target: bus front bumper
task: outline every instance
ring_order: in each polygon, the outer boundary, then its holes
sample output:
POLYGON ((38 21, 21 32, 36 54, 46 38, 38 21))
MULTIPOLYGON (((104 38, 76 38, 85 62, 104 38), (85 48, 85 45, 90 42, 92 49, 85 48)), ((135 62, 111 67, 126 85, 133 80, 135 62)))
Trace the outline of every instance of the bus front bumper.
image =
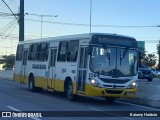
POLYGON ((136 94, 137 88, 131 89, 126 89, 122 88, 124 89, 114 88, 115 89, 111 88, 103 88, 95 87, 89 84, 87 84, 86 87, 86 96, 90 96, 105 97, 114 97, 121 98, 125 97, 128 98, 132 97, 136 97, 136 94))

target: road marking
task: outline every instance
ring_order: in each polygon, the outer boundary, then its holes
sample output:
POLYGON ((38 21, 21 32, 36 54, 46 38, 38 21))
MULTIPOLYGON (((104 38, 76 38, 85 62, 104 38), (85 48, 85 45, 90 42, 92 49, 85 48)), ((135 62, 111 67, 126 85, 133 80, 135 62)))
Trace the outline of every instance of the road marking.
POLYGON ((94 108, 88 108, 96 111, 101 111, 101 110, 94 108))
POLYGON ((41 120, 41 119, 34 117, 29 117, 35 120, 41 120))
MULTIPOLYGON (((21 112, 21 111, 11 106, 5 106, 8 108, 15 111, 20 112, 21 112)), ((28 117, 33 119, 36 120, 41 120, 41 119, 34 117, 28 117)))
POLYGON ((145 106, 132 103, 125 102, 117 100, 116 101, 118 102, 127 104, 136 106, 140 107, 147 108, 155 110, 160 111, 160 109, 158 109, 150 107, 145 106))
POLYGON ((17 112, 21 111, 15 108, 10 106, 5 106, 15 111, 19 111, 17 112))
MULTIPOLYGON (((125 118, 129 120, 135 120, 135 119, 127 117, 125 117, 115 114, 105 111, 100 110, 96 108, 88 108, 96 111, 98 111, 112 115, 114 116, 112 117, 117 116, 115 117, 120 117, 125 118)), ((116 112, 116 111, 115 110, 115 112, 116 112)))

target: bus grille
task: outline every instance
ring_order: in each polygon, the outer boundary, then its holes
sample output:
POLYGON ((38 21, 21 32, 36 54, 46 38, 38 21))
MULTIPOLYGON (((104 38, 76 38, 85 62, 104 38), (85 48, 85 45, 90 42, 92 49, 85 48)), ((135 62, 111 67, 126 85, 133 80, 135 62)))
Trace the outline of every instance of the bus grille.
POLYGON ((124 88, 126 86, 114 85, 103 85, 104 87, 109 88, 124 88))
POLYGON ((118 90, 106 90, 106 93, 111 94, 120 94, 124 91, 120 90, 122 91, 118 90))
POLYGON ((130 79, 111 79, 101 78, 99 79, 106 83, 113 83, 122 84, 126 83, 130 81, 130 79))

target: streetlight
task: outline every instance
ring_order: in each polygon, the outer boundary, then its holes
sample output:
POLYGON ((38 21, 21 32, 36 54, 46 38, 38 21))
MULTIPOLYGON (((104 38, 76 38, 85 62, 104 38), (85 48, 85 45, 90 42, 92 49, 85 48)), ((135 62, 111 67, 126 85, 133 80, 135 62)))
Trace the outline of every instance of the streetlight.
POLYGON ((92 0, 90 0, 90 33, 91 35, 91 30, 92 18, 92 0))
POLYGON ((41 17, 41 39, 42 37, 43 30, 42 32, 43 29, 42 27, 43 21, 43 17, 58 17, 58 15, 44 15, 34 14, 24 13, 27 15, 31 15, 39 17, 41 17))

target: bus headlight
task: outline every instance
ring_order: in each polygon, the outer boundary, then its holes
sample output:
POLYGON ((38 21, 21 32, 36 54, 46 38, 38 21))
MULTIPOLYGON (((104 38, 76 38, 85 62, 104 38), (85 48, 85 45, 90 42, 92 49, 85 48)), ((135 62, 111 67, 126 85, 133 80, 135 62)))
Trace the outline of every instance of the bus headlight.
POLYGON ((132 89, 136 87, 138 85, 137 82, 138 81, 135 81, 133 82, 126 88, 131 89, 132 89))
POLYGON ((98 87, 102 87, 100 83, 96 80, 94 79, 90 79, 90 82, 93 86, 98 87))

